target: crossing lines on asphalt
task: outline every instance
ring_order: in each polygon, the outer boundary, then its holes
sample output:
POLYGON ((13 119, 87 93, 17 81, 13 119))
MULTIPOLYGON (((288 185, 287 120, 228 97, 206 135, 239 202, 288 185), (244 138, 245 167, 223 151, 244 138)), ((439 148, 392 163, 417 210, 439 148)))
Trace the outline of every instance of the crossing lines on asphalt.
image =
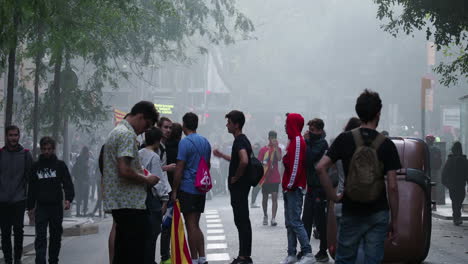
POLYGON ((226 237, 224 234, 223 224, 222 223, 217 210, 206 210, 205 215, 207 226, 207 243, 206 247, 207 255, 207 261, 210 263, 224 263, 230 259, 230 255, 226 252, 227 248, 226 237))

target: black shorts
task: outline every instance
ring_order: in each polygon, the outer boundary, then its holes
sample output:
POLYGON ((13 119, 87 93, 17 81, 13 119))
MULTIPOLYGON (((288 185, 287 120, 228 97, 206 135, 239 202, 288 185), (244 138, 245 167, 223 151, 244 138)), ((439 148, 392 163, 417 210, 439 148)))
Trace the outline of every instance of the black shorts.
POLYGON ((203 213, 205 208, 206 195, 204 194, 198 195, 200 194, 193 194, 181 191, 179 191, 178 195, 178 199, 180 203, 180 208, 182 213, 190 213, 192 212, 203 213))
POLYGON ((279 183, 264 183, 262 186, 262 193, 270 194, 271 193, 278 193, 279 187, 279 183))

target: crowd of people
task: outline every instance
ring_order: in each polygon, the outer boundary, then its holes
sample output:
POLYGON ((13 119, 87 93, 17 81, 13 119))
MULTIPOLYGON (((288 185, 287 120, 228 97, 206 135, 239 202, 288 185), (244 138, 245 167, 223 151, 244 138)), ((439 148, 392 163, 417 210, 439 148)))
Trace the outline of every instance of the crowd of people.
MULTIPOLYGON (((200 219, 205 209, 207 190, 200 187, 198 174, 211 170, 215 190, 227 184, 235 225, 238 231, 238 255, 230 264, 252 264, 252 228, 249 209, 257 207, 255 201, 257 194, 262 193, 263 225, 277 226, 278 200, 282 194, 287 241, 286 254, 283 264, 329 262, 327 239, 327 208, 334 203, 338 226, 335 263, 355 263, 360 250, 365 263, 381 263, 384 252, 384 242, 387 237, 394 243, 398 240, 397 218, 399 205, 398 200, 397 170, 401 168, 400 159, 395 145, 387 136, 377 131, 383 102, 377 93, 366 90, 357 98, 355 107, 357 115, 349 120, 342 133, 328 144, 323 120, 315 117, 306 123, 303 116, 297 113, 286 114, 285 129, 289 142, 284 149, 278 141, 278 131, 271 130, 265 137, 269 140, 265 146, 252 145, 243 131, 246 121, 244 113, 235 109, 225 115, 227 132, 235 138, 229 153, 217 146, 213 148, 207 138, 197 132, 199 123, 198 116, 191 112, 184 114, 181 125, 159 115, 153 103, 144 100, 135 104, 127 115, 109 134, 100 151, 98 166, 92 167, 89 148, 83 147, 71 170, 55 155, 56 141, 50 137, 40 139, 40 156, 35 162, 30 152, 19 144, 20 128, 9 125, 5 130, 6 146, 0 150, 0 218, 4 258, 6 263, 22 263, 23 225, 25 210, 35 220, 36 236, 35 243, 36 263, 46 263, 47 241, 47 228, 49 228, 49 263, 57 263, 61 245, 63 210, 68 210, 75 198, 77 215, 87 215, 91 173, 102 175, 97 186, 98 200, 93 215, 102 206, 104 211, 111 214, 114 222, 109 238, 109 261, 114 264, 133 263, 155 264, 157 241, 160 235, 160 264, 171 264, 171 224, 163 221, 165 215, 169 215, 177 200, 183 215, 192 264, 207 264, 204 235, 200 227, 200 219), (250 166, 254 156, 263 164, 263 175, 258 185, 252 187, 250 166), (314 253, 310 243, 314 224, 320 241, 319 249, 314 253), (229 162, 226 184, 221 172, 222 160, 229 162), (14 248, 11 243, 11 229, 14 233, 14 248), (267 208, 271 196, 271 216, 267 208), (252 190, 252 197, 249 205, 249 194, 252 190), (144 139, 139 141, 140 134, 144 139)), ((465 196, 465 184, 467 180, 468 162, 462 151, 460 142, 456 142, 443 170, 442 181, 449 190, 453 202, 454 224, 461 224, 461 204, 465 196)))

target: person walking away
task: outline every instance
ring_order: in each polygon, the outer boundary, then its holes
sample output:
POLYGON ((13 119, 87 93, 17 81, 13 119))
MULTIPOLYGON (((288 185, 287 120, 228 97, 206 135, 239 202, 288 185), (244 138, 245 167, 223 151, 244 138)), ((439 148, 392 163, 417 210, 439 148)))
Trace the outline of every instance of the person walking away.
POLYGON ((447 187, 449 191, 450 198, 452 202, 453 220, 454 225, 458 226, 463 223, 461 215, 462 204, 465 198, 466 192, 465 190, 466 182, 468 182, 468 161, 465 155, 463 155, 461 143, 457 141, 453 145, 451 151, 452 152, 448 157, 447 161, 443 169, 442 176, 442 181, 443 185, 447 187))
POLYGON ((139 159, 137 141, 137 136, 152 127, 157 122, 159 115, 152 102, 145 101, 141 101, 132 107, 130 112, 110 133, 104 145, 103 164, 103 199, 105 211, 111 211, 116 225, 115 240, 115 253, 113 261, 114 264, 123 264, 144 263, 146 235, 149 229, 148 224, 148 218, 146 207, 147 187, 156 185, 159 181, 159 177, 150 174, 145 176, 139 159))
POLYGON ((268 200, 270 193, 272 198, 272 211, 271 226, 277 226, 276 217, 278 205, 278 191, 281 180, 279 169, 279 162, 282 157, 282 153, 280 148, 278 147, 277 134, 275 131, 270 131, 268 134, 268 145, 260 149, 258 156, 258 158, 263 164, 265 172, 263 178, 260 183, 261 185, 263 198, 262 201, 263 213, 264 211, 263 225, 268 225, 268 200))
POLYGON ((248 180, 247 167, 250 161, 250 157, 252 154, 252 149, 251 144, 247 137, 241 132, 245 123, 245 116, 242 111, 234 110, 226 114, 227 123, 226 125, 228 132, 234 136, 234 142, 232 147, 232 151, 230 156, 223 153, 216 149, 213 153, 216 156, 224 159, 229 162, 228 188, 230 192, 231 201, 231 206, 233 210, 235 224, 238 230, 239 244, 239 256, 230 263, 232 264, 252 264, 251 254, 252 248, 252 231, 249 213, 249 208, 248 197, 251 186, 248 180))
POLYGON ((366 89, 357 99, 355 109, 362 123, 360 128, 347 132, 342 133, 336 138, 326 155, 322 158, 317 166, 317 173, 329 200, 337 202, 342 200, 343 204, 338 237, 338 242, 335 263, 340 264, 355 263, 360 241, 364 242, 365 263, 374 264, 381 263, 384 255, 384 243, 388 233, 390 241, 396 243, 398 235, 397 217, 398 213, 398 189, 396 171, 401 168, 400 160, 396 147, 392 141, 376 131, 379 123, 382 106, 382 102, 378 93, 366 89), (345 175, 344 190, 344 195, 337 195, 333 188, 327 172, 331 165, 341 159, 345 175), (385 184, 385 174, 387 178, 387 184, 385 184))
POLYGON ((328 144, 326 140, 326 135, 324 129, 324 123, 322 119, 317 118, 310 120, 307 124, 309 128, 304 135, 304 137, 306 144, 306 163, 307 185, 307 192, 305 198, 302 218, 309 240, 311 239, 312 229, 313 222, 315 225, 319 234, 320 244, 320 251, 315 255, 315 259, 319 262, 328 262, 329 258, 327 252, 327 216, 326 211, 327 203, 326 196, 316 172, 316 166, 328 148, 328 144))
MULTIPOLYGON (((176 165, 176 157, 174 157, 174 146, 172 146, 171 150, 168 150, 166 145, 169 141, 169 145, 174 144, 174 140, 170 140, 172 133, 173 123, 169 118, 165 117, 161 117, 158 122, 158 128, 160 128, 163 134, 160 145, 156 153, 160 156, 161 161, 161 165, 163 170, 163 174, 166 174, 172 187, 174 174, 176 165), (171 152, 171 157, 168 156, 168 151, 171 152)), ((170 264, 170 260, 171 256, 170 251, 170 242, 171 232, 170 228, 165 228, 163 227, 161 235, 160 248, 161 264, 170 264)), ((174 135, 178 132, 176 131, 174 135)))
POLYGON ((172 193, 172 200, 180 199, 180 208, 185 220, 185 225, 187 232, 189 246, 192 259, 192 264, 207 264, 205 250, 204 237, 199 225, 200 217, 204 211, 206 198, 206 193, 199 191, 195 186, 197 173, 199 169, 200 162, 203 157, 209 170, 211 155, 211 147, 207 139, 197 133, 198 123, 198 116, 190 112, 183 115, 183 131, 186 137, 180 141, 179 146, 176 169, 174 176, 174 189, 172 193))
POLYGON ((89 153, 89 148, 85 145, 81 150, 79 155, 72 169, 72 174, 76 191, 76 216, 78 217, 87 215, 90 184, 89 181, 89 161, 90 157, 89 153))
POLYGON ((19 144, 20 136, 20 129, 16 126, 12 125, 5 128, 5 140, 6 144, 0 151, 0 217, 1 245, 5 262, 6 264, 17 263, 21 263, 23 248, 23 239, 24 215, 26 207, 27 191, 27 186, 28 180, 31 170, 32 156, 29 150, 24 148, 19 144), (14 233, 14 252, 12 249, 12 242, 11 240, 12 228, 14 233))
POLYGON ((156 242, 161 231, 162 217, 167 208, 167 204, 171 190, 167 177, 162 171, 159 155, 155 152, 159 147, 162 136, 162 131, 158 128, 154 127, 145 132, 145 139, 146 147, 140 150, 139 153, 140 161, 144 168, 148 170, 153 175, 160 177, 160 181, 153 187, 147 187, 147 193, 146 204, 148 212, 148 219, 150 232, 147 233, 145 259, 145 264, 156 264, 155 260, 156 242))
POLYGON ((305 264, 311 264, 315 262, 312 253, 312 249, 305 228, 301 219, 301 215, 303 203, 303 197, 306 190, 306 144, 301 134, 304 124, 304 119, 300 114, 294 113, 287 114, 285 129, 289 139, 289 143, 286 154, 283 158, 284 171, 282 183, 284 202, 285 223, 287 231, 288 247, 287 251, 288 255, 281 263, 286 264, 296 263, 305 264), (297 240, 300 243, 301 251, 303 255, 299 262, 296 257, 297 251, 297 240))
POLYGON ((59 256, 61 245, 61 239, 63 231, 62 223, 63 221, 63 210, 69 210, 74 197, 74 186, 68 169, 65 163, 57 158, 55 151, 56 143, 54 139, 46 136, 40 139, 40 149, 41 153, 38 160, 32 166, 32 172, 29 184, 27 207, 29 211, 35 215, 35 227, 36 235, 34 244, 36 253, 36 264, 46 264, 47 240, 47 229, 49 229, 49 254, 48 263, 53 264, 59 263, 59 256))

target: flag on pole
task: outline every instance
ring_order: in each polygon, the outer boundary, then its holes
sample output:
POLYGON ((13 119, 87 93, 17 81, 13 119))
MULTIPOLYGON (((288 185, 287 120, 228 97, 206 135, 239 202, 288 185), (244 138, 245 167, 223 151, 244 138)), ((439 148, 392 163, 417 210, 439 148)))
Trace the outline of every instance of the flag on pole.
POLYGON ((182 219, 180 210, 179 201, 175 201, 173 208, 173 214, 171 232, 171 264, 191 264, 191 258, 187 243, 185 236, 184 224, 182 219))

